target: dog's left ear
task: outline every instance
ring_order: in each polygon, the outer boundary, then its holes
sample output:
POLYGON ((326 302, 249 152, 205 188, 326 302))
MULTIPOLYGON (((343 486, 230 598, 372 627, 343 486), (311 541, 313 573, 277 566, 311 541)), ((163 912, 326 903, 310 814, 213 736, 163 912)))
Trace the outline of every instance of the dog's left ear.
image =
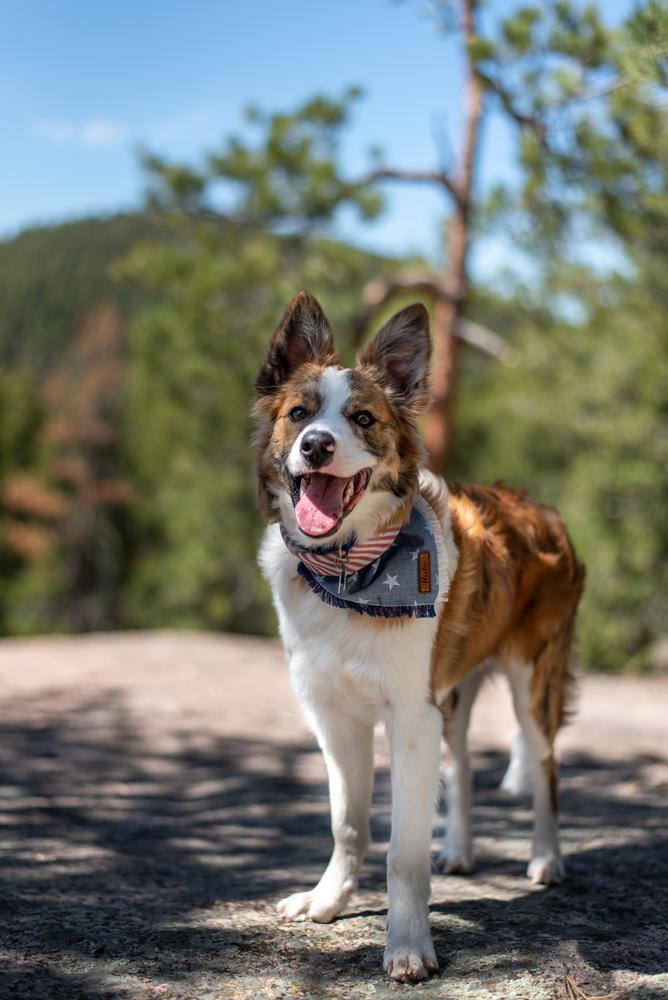
POLYGON ((301 365, 309 362, 331 365, 337 361, 332 332, 324 312, 315 298, 305 290, 296 295, 287 308, 271 339, 262 368, 255 382, 256 390, 259 396, 272 395, 288 377, 301 365))
POLYGON ((359 355, 358 362, 361 366, 372 366, 383 384, 396 398, 416 411, 422 410, 429 401, 429 365, 431 353, 431 341, 429 333, 429 317, 426 308, 419 302, 397 312, 379 331, 371 342, 359 355))

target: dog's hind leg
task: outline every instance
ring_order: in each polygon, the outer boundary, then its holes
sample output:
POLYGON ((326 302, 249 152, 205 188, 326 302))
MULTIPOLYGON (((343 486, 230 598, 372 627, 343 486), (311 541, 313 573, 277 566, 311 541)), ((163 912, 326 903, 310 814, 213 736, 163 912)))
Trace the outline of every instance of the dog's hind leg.
POLYGON ((525 737, 521 729, 516 734, 513 740, 509 764, 500 786, 501 790, 511 795, 517 796, 530 793, 533 786, 533 768, 532 757, 525 737))
MULTIPOLYGON (((504 666, 510 683, 515 711, 521 728, 531 769, 531 782, 533 790, 534 823, 532 853, 527 873, 533 884, 555 884, 564 877, 564 866, 561 858, 558 834, 558 770, 553 750, 553 744, 556 728, 549 725, 536 710, 534 666, 510 659, 504 666)), ((548 680, 547 698, 550 693, 548 680)))
POLYGON ((282 915, 291 919, 311 919, 318 922, 329 922, 341 911, 356 888, 360 866, 369 843, 369 815, 373 776, 373 725, 331 709, 317 714, 314 720, 314 727, 327 764, 330 790, 331 818, 334 847, 328 866, 317 885, 310 891, 293 894, 279 902, 278 909, 282 915))
POLYGON ((467 747, 467 733, 471 711, 483 677, 481 669, 477 668, 462 679, 450 694, 442 708, 444 719, 443 733, 450 755, 446 775, 447 822, 444 846, 437 859, 437 869, 445 873, 464 874, 472 871, 474 864, 471 825, 472 778, 467 747))

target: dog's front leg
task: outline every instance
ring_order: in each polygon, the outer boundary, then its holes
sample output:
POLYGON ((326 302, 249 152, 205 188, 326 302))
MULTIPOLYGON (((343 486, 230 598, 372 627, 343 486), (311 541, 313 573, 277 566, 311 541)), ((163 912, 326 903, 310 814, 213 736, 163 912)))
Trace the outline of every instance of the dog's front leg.
POLYGON ((311 891, 293 894, 277 904, 280 914, 292 919, 310 919, 320 922, 329 922, 340 912, 356 889, 360 866, 369 843, 369 815, 373 778, 373 724, 351 718, 330 707, 313 715, 314 728, 327 765, 330 791, 331 819, 334 847, 330 861, 318 884, 311 891))
POLYGON ((384 968, 393 979, 404 983, 424 979, 438 967, 428 922, 431 866, 430 845, 437 789, 442 719, 436 706, 422 703, 419 707, 396 706, 387 723, 390 742, 392 786, 392 832, 387 861, 389 902, 388 909, 388 935, 384 958, 384 968))

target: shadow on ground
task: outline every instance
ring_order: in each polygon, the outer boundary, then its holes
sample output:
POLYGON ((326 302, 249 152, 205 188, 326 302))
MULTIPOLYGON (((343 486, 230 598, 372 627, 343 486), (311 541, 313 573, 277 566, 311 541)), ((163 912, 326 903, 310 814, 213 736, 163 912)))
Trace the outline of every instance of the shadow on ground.
MULTIPOLYGON (((324 996, 323 962, 332 981, 356 983, 378 975, 384 918, 384 859, 381 847, 371 851, 358 905, 330 928, 293 928, 274 919, 268 904, 287 891, 309 886, 326 861, 330 841, 326 793, 314 746, 225 739, 188 731, 153 740, 130 717, 121 694, 112 692, 61 710, 55 691, 51 709, 35 712, 29 700, 6 703, 0 737, 0 822, 2 826, 3 929, 1 947, 0 996, 25 998, 170 996, 219 997, 249 969, 276 980, 284 973, 309 996, 324 996)), ((601 976, 621 970, 650 975, 665 971, 668 954, 665 933, 668 850, 660 789, 643 784, 643 774, 655 764, 649 757, 611 765, 583 756, 569 759, 564 768, 563 823, 570 875, 564 886, 550 891, 531 891, 524 881, 529 817, 525 802, 508 805, 496 789, 506 761, 501 754, 477 754, 477 829, 482 847, 476 880, 435 878, 432 911, 437 952, 446 976, 486 975, 493 978, 554 972, 555 983, 569 961, 601 976)), ((389 777, 382 771, 377 780, 373 832, 380 845, 388 838, 389 777)))

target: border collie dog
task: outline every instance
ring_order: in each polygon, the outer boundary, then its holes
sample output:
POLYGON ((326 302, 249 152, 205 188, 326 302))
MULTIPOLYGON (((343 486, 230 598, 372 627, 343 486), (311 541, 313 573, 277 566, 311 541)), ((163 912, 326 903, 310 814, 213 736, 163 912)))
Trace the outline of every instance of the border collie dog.
POLYGON ((329 323, 315 298, 303 291, 292 300, 271 340, 256 383, 257 467, 260 506, 268 525, 260 555, 261 567, 271 586, 292 683, 322 749, 329 777, 334 852, 319 882, 311 890, 286 897, 277 907, 285 918, 330 922, 351 899, 368 842, 375 723, 385 722, 391 755, 392 827, 387 861, 388 909, 384 968, 394 980, 413 983, 438 968, 428 922, 431 830, 437 793, 441 737, 449 748, 447 836, 436 863, 442 872, 463 874, 472 870, 471 779, 466 747, 468 718, 481 680, 492 665, 507 675, 520 728, 503 786, 513 793, 532 787, 534 812, 533 848, 527 874, 533 883, 556 884, 564 875, 558 839, 558 774, 552 747, 569 702, 574 623, 585 576, 558 513, 502 486, 450 486, 423 468, 418 420, 428 401, 430 342, 427 310, 418 303, 396 313, 361 353, 354 369, 339 365, 329 323))

